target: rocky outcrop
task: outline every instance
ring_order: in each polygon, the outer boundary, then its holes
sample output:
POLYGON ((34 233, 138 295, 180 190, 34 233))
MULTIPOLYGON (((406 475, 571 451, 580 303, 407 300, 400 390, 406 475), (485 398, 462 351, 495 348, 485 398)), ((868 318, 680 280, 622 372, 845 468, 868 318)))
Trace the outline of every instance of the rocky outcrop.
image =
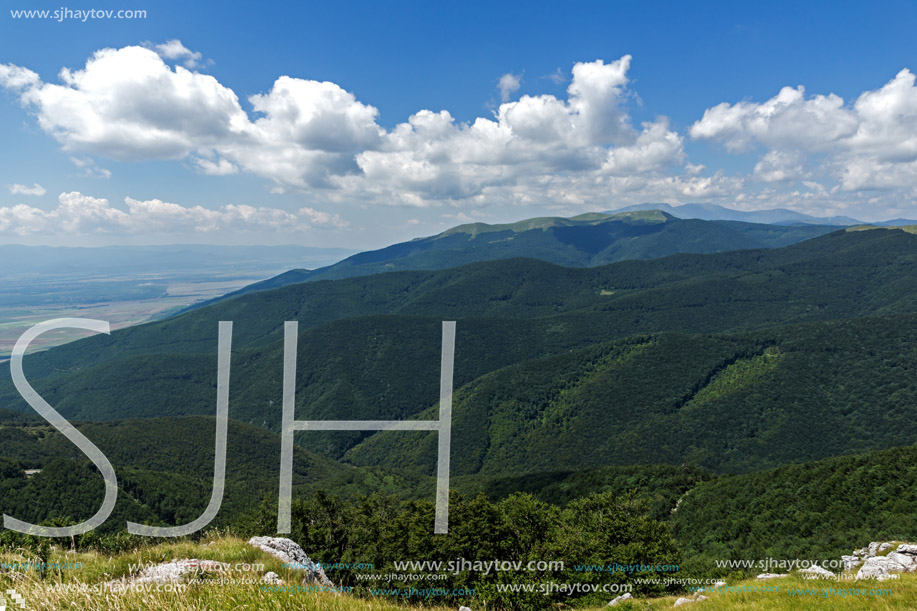
POLYGON ((876 579, 881 580, 887 578, 889 574, 904 572, 905 567, 892 559, 876 556, 868 558, 858 572, 856 576, 857 580, 866 579, 876 579))
POLYGON ((229 564, 210 560, 188 559, 181 559, 164 563, 148 566, 136 574, 108 582, 108 586, 115 590, 119 586, 127 586, 132 584, 149 583, 162 583, 179 582, 194 574, 213 572, 224 572, 229 570, 229 564))
POLYGON ((851 571, 862 563, 856 575, 856 579, 875 579, 880 580, 892 578, 892 574, 906 572, 917 572, 917 545, 911 544, 899 544, 894 552, 884 554, 896 546, 890 542, 871 542, 868 546, 853 551, 852 555, 841 556, 845 571, 851 571))
MULTIPOLYGON (((857 579, 872 579, 881 580, 888 579, 893 573, 913 572, 917 571, 917 545, 901 544, 896 551, 892 552, 885 556, 875 556, 867 557, 863 565, 857 573, 857 579)), ((882 545, 886 545, 885 550, 892 548, 892 544, 881 544, 875 548, 877 552, 882 551, 882 545)))
POLYGON ((854 550, 853 554, 860 557, 867 558, 875 557, 880 551, 885 551, 893 546, 889 543, 872 542, 867 546, 858 550, 854 550))
POLYGON ((757 575, 756 579, 761 580, 765 580, 785 577, 789 575, 787 574, 764 573, 757 575))
POLYGON ((829 579, 836 577, 834 573, 817 565, 812 565, 812 566, 799 570, 799 574, 812 578, 829 579))
POLYGON ((249 540, 249 544, 267 553, 276 557, 288 565, 287 568, 304 571, 305 575, 303 582, 325 585, 330 587, 334 585, 328 578, 320 564, 313 562, 299 545, 290 539, 278 537, 254 537, 249 540))
POLYGON ((278 585, 283 583, 283 580, 274 572, 270 571, 263 576, 261 580, 264 583, 274 585, 278 585))
POLYGON ((631 593, 625 593, 611 600, 607 606, 613 607, 625 601, 633 598, 631 593))
POLYGON ((914 571, 917 567, 917 559, 914 555, 898 552, 897 551, 887 554, 886 558, 895 562, 904 567, 906 572, 914 571))
POLYGON ((707 600, 707 597, 702 595, 698 595, 693 598, 689 599, 690 598, 678 598, 673 606, 678 607, 683 605, 701 601, 707 600))
POLYGON ((844 567, 843 571, 849 571, 859 565, 863 561, 860 557, 856 555, 844 555, 840 557, 843 562, 844 567))

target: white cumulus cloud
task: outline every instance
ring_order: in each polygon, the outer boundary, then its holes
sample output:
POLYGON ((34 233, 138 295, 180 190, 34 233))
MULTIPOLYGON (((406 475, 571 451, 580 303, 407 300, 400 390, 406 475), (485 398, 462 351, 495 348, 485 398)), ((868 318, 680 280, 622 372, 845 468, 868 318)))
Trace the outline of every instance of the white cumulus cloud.
POLYGON ((791 151, 771 150, 762 157, 756 164, 753 171, 753 176, 758 180, 765 182, 782 182, 799 180, 807 176, 805 157, 797 151, 791 151))
MULTIPOLYGON (((635 128, 624 106, 631 57, 574 64, 565 100, 552 95, 528 96, 501 104, 492 118, 480 117, 468 123, 457 123, 448 111, 419 110, 406 121, 387 131, 378 124, 378 110, 335 83, 279 76, 268 91, 249 96, 250 112, 245 110, 238 95, 212 77, 163 60, 201 59, 176 39, 151 48, 139 46, 98 50, 80 70, 62 69, 59 83, 47 83, 25 68, 5 65, 0 82, 18 94, 22 103, 34 113, 42 129, 56 138, 86 173, 103 174, 85 154, 124 160, 183 159, 203 174, 218 175, 246 172, 272 180, 276 192, 295 190, 320 194, 325 202, 346 201, 426 206, 458 201, 478 206, 486 196, 509 203, 537 200, 538 180, 554 174, 587 176, 594 184, 604 174, 657 173, 683 164, 682 138, 670 128, 665 118, 635 128)), ((508 73, 499 80, 504 100, 520 88, 520 76, 508 73)))
POLYGON ((732 105, 723 103, 705 111, 703 117, 690 128, 690 133, 693 138, 713 139, 721 142, 731 151, 748 151, 757 142, 770 147, 803 147, 811 149, 823 149, 843 138, 852 136, 857 130, 858 123, 855 113, 845 108, 843 100, 835 95, 817 95, 806 99, 803 87, 794 88, 784 87, 776 96, 761 104, 742 102, 732 105))
POLYGON ((19 184, 8 185, 8 189, 10 193, 16 195, 37 196, 41 196, 46 193, 46 189, 38 183, 34 183, 31 187, 25 185, 19 184))
MULTIPOLYGON (((904 69, 883 85, 848 102, 832 93, 810 95, 803 86, 781 88, 770 100, 714 104, 682 134, 664 115, 636 124, 627 109, 637 94, 630 89, 632 56, 575 63, 568 71, 550 74, 551 81, 568 84, 563 94, 519 95, 521 76, 507 71, 497 82, 501 102, 491 113, 460 122, 446 109, 421 108, 391 128, 382 127, 378 109, 336 83, 279 74, 265 91, 240 94, 213 77, 194 70, 205 60, 177 39, 165 43, 100 49, 79 68, 62 70, 53 83, 25 67, 0 64, 0 83, 33 115, 41 129, 57 139, 87 176, 109 176, 93 159, 138 160, 179 160, 199 173, 216 176, 243 173, 265 178, 271 194, 308 194, 310 205, 292 213, 300 223, 338 225, 343 220, 313 209, 339 205, 462 206, 467 209, 507 205, 597 209, 648 201, 712 201, 749 207, 776 204, 818 213, 818 206, 871 206, 874 196, 865 192, 882 189, 898 210, 917 198, 917 89, 913 72, 904 69), (685 137, 717 143, 728 153, 755 155, 754 170, 733 175, 689 161, 684 146, 685 137), (824 186, 821 191, 804 188, 803 181, 824 186)), ((294 221, 263 208, 219 208, 217 216, 192 208, 152 205, 121 211, 154 224, 163 215, 188 227, 237 226, 247 220, 265 226, 294 221)), ((40 213, 21 210, 15 214, 39 219, 40 213)), ((5 208, 8 225, 14 208, 5 208)))
POLYGON ((156 45, 155 48, 161 57, 172 60, 183 60, 185 66, 192 69, 197 67, 202 58, 202 53, 193 51, 185 47, 181 40, 173 39, 165 43, 156 45))
POLYGON ((519 90, 521 86, 521 75, 506 73, 500 77, 498 84, 498 88, 500 92, 501 101, 506 102, 509 100, 513 93, 519 90))
POLYGON ((774 97, 762 103, 746 102, 720 104, 705 111, 704 116, 689 129, 694 139, 708 139, 722 143, 731 152, 749 151, 759 146, 767 149, 755 167, 754 176, 765 181, 795 180, 810 175, 805 169, 807 159, 814 154, 822 154, 821 170, 836 181, 844 191, 880 189, 903 189, 912 193, 917 185, 917 90, 914 72, 904 69, 882 87, 864 92, 850 105, 834 94, 807 96, 803 87, 785 87, 774 97))
POLYGON ((11 64, 0 64, 0 86, 4 87, 17 92, 27 88, 34 87, 40 83, 40 78, 38 74, 30 70, 11 64))
POLYGON ((194 73, 180 66, 170 69, 154 51, 141 47, 128 47, 121 49, 104 49, 95 53, 82 70, 63 69, 60 74, 61 84, 33 82, 22 91, 21 98, 24 104, 33 109, 42 128, 60 141, 66 150, 87 152, 122 160, 157 159, 180 159, 201 148, 207 148, 243 134, 249 122, 235 94, 211 76, 194 73))
POLYGON ((320 226, 341 227, 347 225, 338 215, 307 208, 294 212, 273 208, 229 204, 214 209, 201 206, 185 206, 156 199, 141 201, 129 197, 125 198, 125 210, 110 205, 107 199, 97 198, 77 192, 61 193, 58 199, 58 206, 50 211, 24 205, 0 208, 0 235, 12 235, 23 236, 41 234, 47 236, 65 234, 70 236, 106 234, 127 235, 142 233, 206 233, 229 230, 239 232, 262 231, 298 231, 320 226))

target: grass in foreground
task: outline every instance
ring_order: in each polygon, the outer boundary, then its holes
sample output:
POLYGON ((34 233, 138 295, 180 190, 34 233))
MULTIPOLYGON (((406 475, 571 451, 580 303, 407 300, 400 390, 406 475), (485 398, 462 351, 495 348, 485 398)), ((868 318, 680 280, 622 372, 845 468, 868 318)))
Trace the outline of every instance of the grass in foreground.
MULTIPOLYGON (((250 547, 241 539, 217 536, 198 543, 179 541, 150 546, 112 557, 97 553, 71 553, 56 548, 44 561, 48 563, 81 564, 81 568, 48 570, 43 575, 37 570, 23 571, 18 578, 7 569, 0 573, 0 605, 10 609, 20 608, 7 591, 13 589, 22 597, 26 610, 201 611, 236 610, 350 611, 363 610, 383 611, 456 610, 460 603, 443 606, 397 604, 389 600, 359 598, 348 594, 316 592, 265 590, 259 580, 266 571, 274 571, 284 580, 284 585, 295 586, 301 582, 301 573, 284 568, 279 560, 250 547), (144 588, 117 592, 103 586, 106 582, 129 575, 136 565, 156 564, 182 558, 194 558, 224 562, 232 566, 231 570, 209 575, 210 583, 183 583, 183 592, 172 586, 148 584, 144 588)), ((729 583, 729 588, 703 592, 709 599, 684 605, 678 609, 705 611, 733 610, 748 611, 775 611, 817 609, 859 610, 917 609, 917 574, 904 574, 898 579, 883 581, 859 581, 805 580, 798 576, 762 581, 753 579, 729 583)), ((636 599, 615 608, 630 611, 672 609, 678 595, 651 599, 636 599)), ((1 563, 38 562, 25 550, 0 555, 1 563)), ((480 611, 484 606, 467 599, 463 604, 480 611)))
MULTIPOLYGON (((718 611, 727 610, 750 611, 782 611, 815 609, 846 610, 917 610, 917 574, 905 574, 894 580, 878 581, 871 580, 857 581, 805 580, 795 574, 788 577, 762 581, 754 579, 731 583, 726 590, 708 591, 702 593, 709 599, 679 606, 678 610, 691 611, 718 611)), ((689 593, 678 596, 633 600, 615 607, 615 611, 622 610, 628 611, 672 609, 678 597, 693 598, 689 593)))
MULTIPOLYGON (((71 553, 55 549, 45 561, 49 564, 82 564, 81 568, 45 570, 43 578, 38 570, 26 570, 18 578, 8 571, 0 573, 0 608, 20 609, 7 591, 13 589, 22 597, 26 610, 135 611, 215 611, 219 610, 318 611, 402 611, 407 608, 386 600, 365 600, 344 593, 265 590, 260 580, 265 572, 274 571, 289 587, 300 584, 303 573, 283 568, 281 561, 250 546, 240 539, 217 537, 197 543, 182 541, 151 546, 113 557, 95 553, 71 553), (131 566, 160 563, 183 558, 221 561, 232 566, 231 570, 208 574, 209 583, 181 583, 181 592, 174 585, 141 584, 142 588, 117 591, 104 587, 106 582, 130 575, 131 566)), ((40 562, 25 550, 1 555, 0 563, 40 562)), ((446 607, 418 606, 409 608, 445 611, 446 607)))

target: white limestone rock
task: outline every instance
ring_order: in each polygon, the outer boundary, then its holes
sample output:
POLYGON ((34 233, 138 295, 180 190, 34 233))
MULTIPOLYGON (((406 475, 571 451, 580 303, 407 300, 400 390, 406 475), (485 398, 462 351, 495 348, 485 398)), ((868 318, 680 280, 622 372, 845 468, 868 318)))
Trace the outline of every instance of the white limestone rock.
POLYGON ((862 560, 859 556, 855 555, 842 555, 841 558, 844 564, 844 571, 848 571, 854 568, 860 564, 862 560))
POLYGON ((819 579, 831 579, 835 577, 834 573, 817 565, 813 565, 797 572, 803 575, 819 579))
POLYGON ((677 599, 673 606, 678 607, 687 604, 700 601, 707 600, 707 597, 702 595, 697 595, 691 599, 682 597, 677 599))
POLYGON ((625 601, 633 598, 631 593, 628 592, 621 595, 610 601, 607 606, 613 607, 625 601))
POLYGON ((153 583, 166 583, 179 582, 194 574, 213 572, 227 572, 230 568, 229 564, 210 560, 188 559, 182 559, 148 566, 136 574, 107 582, 110 589, 115 590, 126 588, 132 584, 153 583))
POLYGON ((880 543, 876 542, 872 542, 867 546, 854 551, 854 554, 866 558, 873 557, 877 554, 880 543))
POLYGON ((789 576, 787 574, 762 573, 762 574, 757 575, 756 579, 761 580, 766 580, 785 577, 789 576))
POLYGON ((896 551, 888 554, 885 558, 892 560, 905 567, 905 571, 912 571, 917 569, 917 558, 909 554, 901 553, 896 551))
POLYGON ((300 546, 290 539, 279 537, 252 537, 248 543, 261 550, 278 558, 293 569, 305 571, 306 576, 303 583, 314 583, 327 586, 333 586, 333 583, 329 580, 322 567, 312 561, 300 546))
POLYGON ((876 556, 867 558, 863 565, 857 573, 857 579, 880 579, 886 577, 891 573, 898 573, 905 572, 908 567, 902 564, 894 558, 876 556))

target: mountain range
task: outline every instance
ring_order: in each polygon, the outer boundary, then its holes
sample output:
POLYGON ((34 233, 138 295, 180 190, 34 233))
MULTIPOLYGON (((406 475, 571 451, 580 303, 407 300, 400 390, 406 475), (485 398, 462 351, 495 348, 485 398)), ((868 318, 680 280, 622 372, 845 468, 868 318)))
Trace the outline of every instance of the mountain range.
MULTIPOLYGON (((532 259, 497 260, 437 271, 387 273, 330 281, 299 283, 268 291, 258 291, 164 320, 82 340, 27 357, 24 369, 35 387, 67 417, 90 420, 211 414, 217 322, 234 320, 231 417, 276 431, 279 423, 283 321, 300 321, 298 418, 402 418, 418 415, 435 403, 438 391, 439 320, 457 320, 456 388, 507 366, 597 346, 602 343, 661 333, 686 334, 761 333, 770 326, 917 313, 917 236, 895 229, 836 232, 783 248, 740 251, 709 255, 680 254, 646 261, 628 261, 592 268, 565 268, 532 259)), ((314 434, 311 447, 332 458, 340 458, 366 436, 362 433, 314 434)), ((646 350, 664 360, 683 364, 690 349, 676 347, 707 341, 690 336, 681 343, 655 338, 646 350)), ((0 377, 0 406, 28 410, 6 375, 0 377)), ((685 388, 702 383, 738 353, 715 357, 685 388)), ((723 339, 727 344, 765 342, 764 336, 723 339)))
POLYGON ((679 218, 661 210, 640 210, 612 214, 590 213, 571 218, 547 217, 529 219, 509 224, 472 223, 458 226, 436 235, 356 254, 329 266, 310 270, 296 269, 229 294, 226 299, 250 292, 275 288, 300 282, 337 279, 394 271, 447 269, 468 263, 522 257, 533 258, 567 267, 592 267, 625 260, 651 259, 678 253, 713 253, 737 250, 781 247, 837 230, 835 225, 773 225, 722 220, 712 221, 679 218))
MULTIPOLYGON (((452 247, 422 246, 417 251, 393 250, 287 283, 279 280, 164 320, 74 342, 25 357, 25 374, 39 393, 113 457, 133 504, 121 514, 172 524, 197 507, 189 500, 210 484, 218 321, 234 321, 230 398, 230 511, 241 511, 275 490, 283 381, 283 323, 297 319, 300 328, 296 404, 297 419, 425 419, 438 413, 441 320, 457 320, 452 468, 457 489, 503 494, 517 487, 569 500, 568 490, 586 491, 637 482, 662 516, 688 488, 733 495, 729 477, 756 477, 766 469, 912 445, 917 400, 917 236, 911 229, 799 225, 783 226, 678 219, 661 211, 570 219, 537 219, 506 226, 462 226, 428 241, 454 240, 452 247), (443 268, 384 272, 383 260, 411 266, 434 252, 443 268), (723 252, 651 252, 690 246, 698 235, 723 246, 723 252), (568 257, 563 266, 537 255, 568 257), (510 257, 516 244, 529 258, 510 257)), ((426 432, 298 432, 297 491, 333 488, 350 495, 381 488, 420 498, 432 496, 435 441, 426 432)), ((88 514, 103 487, 93 469, 65 468, 79 454, 33 414, 12 385, 6 363, 0 377, 3 486, 11 492, 27 488, 28 506, 63 486, 88 491, 77 504, 88 514), (23 468, 43 470, 23 480, 23 468)), ((3 506, 29 512, 18 497, 3 506)), ((68 509, 57 504, 50 516, 64 517, 68 509)))
POLYGON ((878 226, 916 225, 917 221, 902 218, 890 220, 865 222, 846 216, 819 217, 781 208, 747 211, 738 210, 714 204, 692 203, 672 206, 666 203, 644 203, 621 208, 605 213, 611 215, 625 212, 655 210, 662 211, 678 218, 718 221, 722 220, 781 225, 813 224, 818 225, 851 226, 868 224, 878 226))
POLYGON ((845 226, 917 226, 917 221, 902 219, 869 224, 847 217, 816 217, 785 209, 741 211, 712 204, 641 204, 609 212, 585 214, 571 218, 540 217, 507 224, 471 223, 457 226, 439 234, 356 254, 331 265, 314 269, 296 269, 209 301, 194 305, 191 309, 254 291, 267 290, 301 282, 346 278, 393 271, 446 269, 468 263, 519 257, 533 258, 568 267, 592 267, 625 260, 651 259, 678 253, 714 253, 746 249, 777 248, 829 233, 845 226))

